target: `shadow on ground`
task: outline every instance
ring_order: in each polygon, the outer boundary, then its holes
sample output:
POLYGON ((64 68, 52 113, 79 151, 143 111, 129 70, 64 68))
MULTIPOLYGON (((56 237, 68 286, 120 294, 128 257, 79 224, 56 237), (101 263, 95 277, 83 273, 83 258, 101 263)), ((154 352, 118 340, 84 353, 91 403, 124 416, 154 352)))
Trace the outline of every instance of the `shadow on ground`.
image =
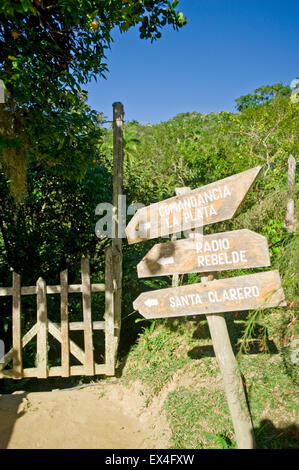
POLYGON ((17 419, 24 415, 25 411, 19 411, 20 406, 23 401, 26 397, 28 393, 19 393, 21 394, 8 396, 9 395, 0 396, 0 449, 6 449, 9 443, 10 439, 15 423, 17 419))
POLYGON ((255 434, 256 444, 257 448, 262 449, 299 449, 299 427, 294 423, 282 428, 275 427, 270 420, 265 419, 261 421, 260 426, 254 430, 255 434))

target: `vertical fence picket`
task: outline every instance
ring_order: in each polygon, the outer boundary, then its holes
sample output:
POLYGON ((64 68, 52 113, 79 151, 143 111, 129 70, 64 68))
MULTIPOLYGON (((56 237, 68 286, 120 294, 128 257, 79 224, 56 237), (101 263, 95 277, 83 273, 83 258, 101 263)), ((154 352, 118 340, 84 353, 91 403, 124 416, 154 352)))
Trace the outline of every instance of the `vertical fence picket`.
POLYGON ((114 375, 115 367, 115 349, 114 326, 114 310, 115 306, 114 301, 113 276, 113 250, 111 246, 106 249, 105 256, 105 357, 106 375, 114 375))
POLYGON ((114 320, 116 328, 115 347, 115 354, 117 353, 121 324, 121 312, 122 290, 122 236, 121 229, 125 214, 121 213, 124 211, 119 206, 120 196, 122 195, 123 177, 124 142, 123 136, 124 120, 124 108, 122 103, 118 102, 113 103, 113 152, 114 156, 113 169, 113 195, 114 217, 114 227, 115 229, 114 238, 112 238, 114 278, 115 282, 114 299, 114 320))
POLYGON ((296 174, 296 160, 293 155, 290 155, 288 159, 288 198, 286 214, 285 219, 285 225, 286 231, 290 233, 295 232, 296 227, 295 226, 295 213, 294 198, 294 194, 296 174))
POLYGON ((13 273, 12 298, 12 335, 13 357, 13 369, 15 377, 19 379, 23 377, 22 355, 22 347, 21 324, 21 288, 20 275, 14 272, 13 273))
POLYGON ((37 282, 36 286, 37 294, 37 378, 47 378, 48 374, 48 336, 47 313, 46 284, 44 280, 40 277, 37 282))
POLYGON ((92 327, 91 304, 91 295, 90 274, 89 261, 87 258, 81 260, 82 282, 82 290, 83 312, 84 335, 85 357, 85 371, 86 375, 94 375, 94 365, 93 344, 92 327))
POLYGON ((61 299, 60 298, 61 318, 61 377, 70 377, 70 365, 69 356, 70 352, 69 333, 68 310, 68 270, 66 269, 60 273, 61 299))

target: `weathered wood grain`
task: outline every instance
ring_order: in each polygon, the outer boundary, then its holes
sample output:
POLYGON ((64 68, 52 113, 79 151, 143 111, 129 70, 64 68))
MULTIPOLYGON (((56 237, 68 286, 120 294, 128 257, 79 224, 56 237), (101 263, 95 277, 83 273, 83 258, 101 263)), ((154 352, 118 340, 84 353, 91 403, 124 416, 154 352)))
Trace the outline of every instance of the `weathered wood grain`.
POLYGON ((37 358, 37 378, 47 378, 48 374, 48 330, 47 309, 46 288, 46 284, 44 280, 40 277, 37 282, 36 286, 37 292, 37 358))
POLYGON ((85 371, 86 375, 94 375, 94 364, 93 347, 92 326, 91 303, 91 294, 90 277, 89 260, 86 258, 81 260, 82 282, 82 298, 83 312, 84 334, 85 360, 85 371))
POLYGON ((139 311, 146 318, 163 318, 213 313, 260 309, 286 305, 283 291, 278 270, 265 272, 225 279, 216 280, 206 283, 200 283, 173 288, 169 288, 143 293, 133 302, 134 309, 139 311))
MULTIPOLYGON (((84 364, 85 360, 85 354, 83 350, 75 343, 71 340, 69 340, 70 344, 70 352, 77 360, 83 364, 84 364)), ((48 326, 49 332, 55 339, 61 343, 62 342, 62 338, 60 325, 58 325, 48 320, 48 326)))
POLYGON ((21 286, 20 275, 14 272, 13 273, 13 284, 12 288, 13 292, 12 305, 12 336, 13 358, 13 369, 15 373, 16 378, 23 378, 22 352, 22 345, 21 322, 21 286))
MULTIPOLYGON (((22 348, 24 348, 28 343, 37 333, 38 326, 36 322, 31 329, 23 336, 22 341, 22 348)), ((0 371, 2 371, 5 367, 13 358, 13 353, 14 351, 12 347, 5 355, 4 358, 4 362, 0 364, 0 371)), ((0 378, 2 378, 1 376, 0 374, 0 378)))
MULTIPOLYGON (((223 380, 224 388, 232 420, 236 438, 237 445, 239 449, 251 449, 255 447, 254 431, 244 389, 242 378, 238 364, 233 352, 224 313, 218 313, 206 315, 213 344, 213 348, 216 356, 223 380)), ((217 273, 211 273, 209 276, 201 277, 201 282, 205 284, 217 277, 217 273)))
POLYGON ((288 197, 286 213, 285 220, 285 225, 286 231, 291 233, 295 231, 296 227, 295 220, 295 215, 294 192, 295 185, 296 169, 296 160, 293 155, 290 155, 288 161, 288 197))
POLYGON ((196 238, 183 239, 166 243, 160 243, 151 248, 142 260, 137 266, 138 278, 145 277, 191 273, 222 271, 236 269, 270 266, 270 261, 267 238, 247 229, 239 230, 202 236, 196 233, 196 238))
POLYGON ((126 229, 126 233, 129 244, 140 242, 144 240, 160 237, 225 220, 230 219, 236 212, 261 168, 260 166, 229 177, 196 189, 184 195, 176 196, 140 209, 138 210, 129 223, 126 229))
POLYGON ((124 128, 124 105, 120 102, 115 102, 113 105, 113 207, 114 213, 113 217, 115 233, 112 239, 113 272, 113 276, 115 287, 113 295, 114 322, 117 327, 115 339, 115 354, 117 353, 121 324, 122 280, 122 236, 123 226, 125 226, 125 215, 120 208, 119 200, 123 190, 123 170, 124 148, 123 130, 124 128))
POLYGON ((68 270, 66 269, 60 273, 61 296, 60 300, 61 328, 61 339, 62 337, 61 346, 61 369, 63 377, 69 377, 70 373, 70 369, 69 354, 70 350, 69 341, 69 333, 68 310, 68 270))
POLYGON ((114 375, 115 359, 115 348, 114 325, 114 315, 115 303, 113 284, 113 246, 106 247, 105 258, 105 285, 106 283, 105 299, 105 362, 107 369, 107 375, 114 375))
MULTIPOLYGON (((61 285, 46 285, 46 294, 61 294, 61 285)), ((21 288, 21 295, 32 295, 36 294, 36 286, 25 286, 21 288)), ((72 284, 68 286, 68 293, 82 293, 82 284, 72 284)), ((91 292, 105 292, 105 284, 91 284, 91 292)), ((0 290, 0 296, 8 296, 12 295, 12 287, 2 287, 0 290)))

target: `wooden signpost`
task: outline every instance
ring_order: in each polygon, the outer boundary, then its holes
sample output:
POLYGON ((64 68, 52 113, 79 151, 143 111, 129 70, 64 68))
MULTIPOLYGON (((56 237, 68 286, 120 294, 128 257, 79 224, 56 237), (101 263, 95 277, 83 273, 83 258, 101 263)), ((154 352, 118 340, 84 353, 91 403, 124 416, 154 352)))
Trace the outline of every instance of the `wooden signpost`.
MULTIPOLYGON (((174 238, 171 242, 155 245, 138 265, 138 277, 168 275, 178 276, 178 274, 198 272, 205 273, 200 283, 142 293, 133 303, 134 309, 140 312, 147 319, 175 317, 206 314, 215 353, 221 372, 238 448, 254 448, 255 444, 253 427, 239 368, 232 349, 223 312, 261 309, 286 305, 278 270, 222 279, 214 279, 215 271, 270 266, 270 261, 266 237, 246 229, 232 232, 218 233, 204 236, 198 233, 189 234, 189 238, 180 240, 174 238)), ((128 242, 133 243, 199 227, 232 218, 262 167, 257 167, 192 191, 186 188, 177 196, 138 210, 128 225, 126 231, 128 242)))
POLYGON ((262 167, 259 166, 191 191, 187 194, 174 197, 142 208, 138 210, 129 223, 126 229, 126 233, 129 245, 130 244, 146 240, 166 236, 170 234, 203 226, 232 218, 237 210, 259 172, 262 167))
POLYGON ((267 238, 247 229, 233 231, 203 236, 197 235, 196 239, 183 239, 166 243, 155 244, 151 249, 137 266, 138 277, 147 277, 202 272, 209 272, 248 268, 270 266, 270 262, 267 238))
POLYGON ((279 275, 279 271, 271 271, 224 279, 216 280, 206 283, 201 283, 182 286, 175 288, 167 288, 143 293, 134 301, 133 305, 134 309, 139 311, 146 319, 176 317, 180 316, 226 312, 260 309, 286 305, 279 275))

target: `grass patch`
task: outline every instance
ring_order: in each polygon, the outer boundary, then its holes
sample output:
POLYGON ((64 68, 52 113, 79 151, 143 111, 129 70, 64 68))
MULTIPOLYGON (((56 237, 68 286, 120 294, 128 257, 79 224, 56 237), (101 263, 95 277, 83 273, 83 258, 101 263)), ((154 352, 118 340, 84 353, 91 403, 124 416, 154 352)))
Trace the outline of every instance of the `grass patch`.
POLYGON ((185 350, 186 342, 181 327, 172 328, 168 326, 164 322, 158 323, 152 323, 155 327, 155 329, 151 326, 145 329, 139 340, 138 344, 133 347, 129 355, 122 381, 126 384, 138 379, 146 385, 150 386, 151 392, 155 395, 160 392, 166 383, 170 381, 176 371, 181 369, 192 360, 186 354, 181 354, 182 349, 185 350))
POLYGON ((199 391, 194 391, 184 388, 179 388, 173 392, 169 393, 168 397, 164 405, 165 410, 172 429, 171 448, 178 449, 228 448, 235 447, 232 425, 227 404, 224 394, 221 390, 212 391, 207 387, 202 387, 199 391))

